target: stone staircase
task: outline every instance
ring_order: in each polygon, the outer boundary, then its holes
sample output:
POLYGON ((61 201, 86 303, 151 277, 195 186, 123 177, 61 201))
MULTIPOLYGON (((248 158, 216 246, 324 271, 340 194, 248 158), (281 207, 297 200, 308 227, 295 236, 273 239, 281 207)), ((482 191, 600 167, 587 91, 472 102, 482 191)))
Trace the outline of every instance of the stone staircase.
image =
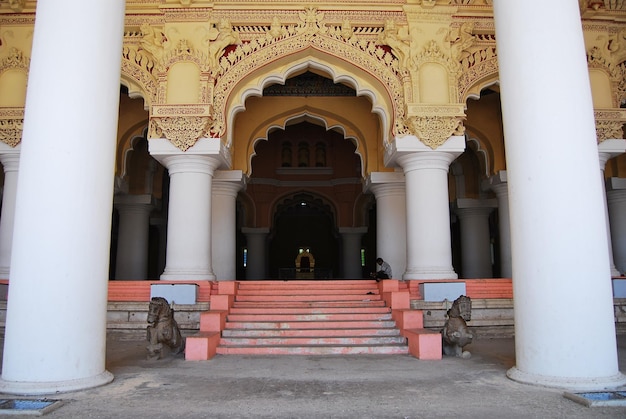
POLYGON ((295 355, 367 354, 408 354, 407 340, 401 333, 391 315, 391 310, 382 299, 376 282, 368 280, 342 281, 248 281, 240 283, 235 299, 226 317, 216 354, 295 355))
POLYGON ((185 360, 209 360, 217 354, 232 355, 300 355, 409 354, 420 359, 437 360, 442 358, 440 331, 423 328, 423 311, 411 309, 409 293, 405 285, 394 279, 378 282, 371 280, 336 280, 254 281, 219 281, 218 294, 211 294, 210 309, 200 315, 199 333, 186 338, 185 360))

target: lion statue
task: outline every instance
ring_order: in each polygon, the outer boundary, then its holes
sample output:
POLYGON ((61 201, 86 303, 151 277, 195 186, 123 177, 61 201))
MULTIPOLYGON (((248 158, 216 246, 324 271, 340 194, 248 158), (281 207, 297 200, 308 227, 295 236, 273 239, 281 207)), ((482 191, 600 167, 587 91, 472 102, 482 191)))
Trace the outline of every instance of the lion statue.
POLYGON ((147 347, 148 354, 147 357, 150 360, 156 360, 162 357, 163 344, 167 345, 173 354, 178 354, 183 352, 185 347, 185 343, 177 323, 174 318, 174 310, 170 308, 168 301, 162 297, 153 297, 150 302, 147 320, 148 324, 147 329, 147 339, 149 343, 147 347))
POLYGON ((471 299, 466 296, 462 295, 453 302, 451 307, 447 312, 448 318, 441 333, 442 333, 443 344, 442 347, 444 355, 453 355, 460 358, 467 359, 471 357, 471 353, 462 349, 472 342, 473 336, 468 327, 466 322, 471 320, 471 299))

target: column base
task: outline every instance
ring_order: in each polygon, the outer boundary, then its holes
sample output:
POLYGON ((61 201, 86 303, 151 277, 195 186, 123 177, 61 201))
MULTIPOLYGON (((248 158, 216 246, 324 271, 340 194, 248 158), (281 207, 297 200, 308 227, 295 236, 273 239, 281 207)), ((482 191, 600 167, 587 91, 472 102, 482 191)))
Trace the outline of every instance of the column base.
POLYGON ((458 279, 458 274, 452 269, 448 270, 414 270, 412 271, 408 270, 403 274, 402 279, 405 280, 441 280, 458 279))
POLYGON ((626 376, 620 373, 607 377, 558 377, 548 376, 526 373, 514 367, 507 371, 506 376, 512 380, 526 384, 546 387, 573 390, 592 391, 616 388, 626 384, 626 376))
POLYGON ((44 382, 12 381, 6 381, 0 378, 0 393, 19 395, 44 395, 69 392, 88 389, 104 385, 110 383, 114 378, 113 374, 105 370, 103 373, 95 376, 73 380, 44 382))
POLYGON ((216 280, 216 276, 212 273, 200 272, 178 271, 179 272, 168 271, 167 268, 161 276, 160 275, 160 280, 167 281, 189 281, 208 280, 212 281, 216 280))

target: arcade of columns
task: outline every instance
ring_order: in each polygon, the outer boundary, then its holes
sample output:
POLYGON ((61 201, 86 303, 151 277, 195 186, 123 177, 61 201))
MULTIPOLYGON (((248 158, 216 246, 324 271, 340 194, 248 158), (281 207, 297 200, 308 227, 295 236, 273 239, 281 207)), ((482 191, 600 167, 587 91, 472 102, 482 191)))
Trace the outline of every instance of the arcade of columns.
MULTIPOLYGON (((626 98, 626 10, 612 2, 566 1, 541 2, 409 0, 381 4, 365 1, 349 10, 294 1, 286 6, 182 0, 144 2, 65 0, 64 5, 18 0, 0 4, 0 156, 5 172, 0 232, 0 272, 11 279, 0 392, 38 394, 94 387, 113 379, 104 367, 107 285, 113 192, 127 189, 116 159, 132 144, 117 144, 120 75, 131 97, 141 97, 149 112, 148 153, 170 172, 166 260, 162 280, 196 280, 235 279, 235 201, 249 174, 254 139, 236 123, 249 97, 260 96, 262 88, 310 68, 349 86, 370 101, 379 129, 373 139, 357 138, 366 191, 376 195, 378 249, 406 279, 455 279, 451 255, 448 177, 450 166, 466 149, 466 102, 487 86, 500 82, 506 157, 491 144, 493 158, 499 161, 483 184, 495 194, 495 200, 457 199, 454 210, 461 221, 461 237, 471 243, 463 257, 471 276, 484 274, 486 218, 494 207, 499 207, 502 274, 514 278, 517 363, 508 376, 521 382, 558 387, 591 389, 621 385, 626 381, 618 369, 610 278, 626 268, 626 196, 623 127, 626 111, 619 106, 626 98), (588 306, 588 314, 568 330, 564 306, 588 306), (567 350, 561 344, 583 329, 588 338, 567 350), (53 314, 58 328, 41 328, 41 316, 53 314), (73 39, 72 48, 59 46, 57 39, 73 39), (38 342, 50 340, 63 344, 44 348, 38 342), (99 16, 97 21, 81 19, 88 14, 99 16)), ((154 198, 149 193, 116 195, 115 203, 120 215, 119 271, 140 277, 146 248, 146 223, 154 198)), ((265 228, 251 225, 246 231, 249 247, 262 249, 265 228)), ((358 243, 359 228, 343 228, 347 243, 358 243)), ((251 253, 251 270, 262 276, 264 261, 251 253)))

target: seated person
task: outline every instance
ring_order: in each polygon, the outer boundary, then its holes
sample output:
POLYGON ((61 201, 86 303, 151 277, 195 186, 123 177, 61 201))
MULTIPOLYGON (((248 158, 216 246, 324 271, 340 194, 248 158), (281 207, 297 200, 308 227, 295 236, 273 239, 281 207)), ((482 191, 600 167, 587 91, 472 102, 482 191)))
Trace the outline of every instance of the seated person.
POLYGON ((371 273, 371 278, 376 278, 377 282, 381 279, 388 279, 392 278, 392 271, 390 265, 381 258, 380 257, 376 259, 377 268, 377 272, 371 273))

